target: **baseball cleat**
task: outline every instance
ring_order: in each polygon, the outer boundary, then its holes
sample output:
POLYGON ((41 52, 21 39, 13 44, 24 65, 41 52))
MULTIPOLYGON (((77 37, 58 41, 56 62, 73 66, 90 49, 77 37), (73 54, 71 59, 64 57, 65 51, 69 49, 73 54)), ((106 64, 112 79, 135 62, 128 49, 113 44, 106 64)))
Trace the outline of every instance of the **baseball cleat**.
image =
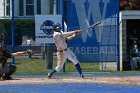
POLYGON ((1 77, 1 80, 13 80, 13 78, 11 77, 3 77, 5 76, 1 77))
POLYGON ((84 75, 82 74, 79 76, 82 78, 84 78, 84 75))
POLYGON ((50 79, 51 79, 51 76, 49 72, 47 78, 50 79))
POLYGON ((0 81, 3 81, 6 80, 2 77, 0 77, 0 81))

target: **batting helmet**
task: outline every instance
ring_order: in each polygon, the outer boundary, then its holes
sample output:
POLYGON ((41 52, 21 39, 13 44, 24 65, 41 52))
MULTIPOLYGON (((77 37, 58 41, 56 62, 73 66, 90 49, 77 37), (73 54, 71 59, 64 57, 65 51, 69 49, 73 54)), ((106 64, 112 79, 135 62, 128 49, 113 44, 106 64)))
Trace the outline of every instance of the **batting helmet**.
POLYGON ((59 27, 61 30, 61 26, 58 22, 55 26, 54 24, 54 30, 58 29, 59 27))

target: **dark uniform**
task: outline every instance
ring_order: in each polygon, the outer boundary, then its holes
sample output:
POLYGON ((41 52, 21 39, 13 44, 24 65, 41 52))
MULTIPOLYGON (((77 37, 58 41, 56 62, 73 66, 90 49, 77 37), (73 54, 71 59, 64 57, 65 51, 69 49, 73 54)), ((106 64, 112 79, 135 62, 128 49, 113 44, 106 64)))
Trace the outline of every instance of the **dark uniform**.
POLYGON ((11 76, 14 72, 15 74, 16 69, 16 66, 12 64, 8 64, 7 61, 8 59, 12 57, 12 54, 8 51, 10 50, 6 50, 8 49, 4 47, 4 34, 0 32, 0 79, 5 80, 13 79, 11 77, 11 76))
POLYGON ((0 33, 0 47, 3 47, 4 43, 4 35, 1 31, 0 33))
POLYGON ((2 47, 0 51, 0 75, 1 79, 6 80, 12 79, 11 75, 14 74, 16 70, 16 66, 13 64, 8 64, 7 61, 9 58, 12 58, 12 55, 6 48, 2 47))

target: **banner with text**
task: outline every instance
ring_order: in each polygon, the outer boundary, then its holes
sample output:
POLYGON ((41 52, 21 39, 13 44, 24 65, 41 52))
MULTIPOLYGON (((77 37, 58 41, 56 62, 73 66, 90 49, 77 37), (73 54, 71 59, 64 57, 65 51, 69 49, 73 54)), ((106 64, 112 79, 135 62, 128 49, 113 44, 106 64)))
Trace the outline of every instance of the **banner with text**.
POLYGON ((119 36, 119 21, 118 23, 119 17, 119 0, 68 0, 67 3, 67 21, 68 31, 73 30, 80 29, 84 29, 89 26, 96 22, 101 21, 101 24, 87 31, 85 31, 75 38, 69 42, 69 46, 76 55, 79 61, 86 62, 115 62, 113 61, 117 62, 119 57, 119 52, 118 54, 119 48, 118 40, 119 36))
POLYGON ((36 28, 35 37, 36 35, 35 41, 37 46, 44 46, 48 44, 54 44, 53 38, 53 34, 54 30, 53 28, 56 23, 60 23, 62 26, 62 16, 60 15, 36 15, 35 18, 35 30, 36 28))

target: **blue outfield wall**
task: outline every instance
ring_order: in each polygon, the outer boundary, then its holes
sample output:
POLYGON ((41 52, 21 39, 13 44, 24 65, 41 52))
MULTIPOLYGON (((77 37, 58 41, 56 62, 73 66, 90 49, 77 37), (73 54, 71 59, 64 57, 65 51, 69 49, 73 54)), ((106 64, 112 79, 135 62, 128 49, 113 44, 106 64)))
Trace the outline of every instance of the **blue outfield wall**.
POLYGON ((71 49, 76 55, 79 61, 84 62, 118 62, 119 58, 119 52, 118 54, 119 48, 119 42, 118 44, 119 38, 119 0, 67 0, 67 13, 66 17, 67 21, 68 31, 79 29, 83 29, 96 22, 101 21, 102 23, 94 28, 90 30, 84 32, 79 35, 72 40, 68 42, 69 46, 71 49))

